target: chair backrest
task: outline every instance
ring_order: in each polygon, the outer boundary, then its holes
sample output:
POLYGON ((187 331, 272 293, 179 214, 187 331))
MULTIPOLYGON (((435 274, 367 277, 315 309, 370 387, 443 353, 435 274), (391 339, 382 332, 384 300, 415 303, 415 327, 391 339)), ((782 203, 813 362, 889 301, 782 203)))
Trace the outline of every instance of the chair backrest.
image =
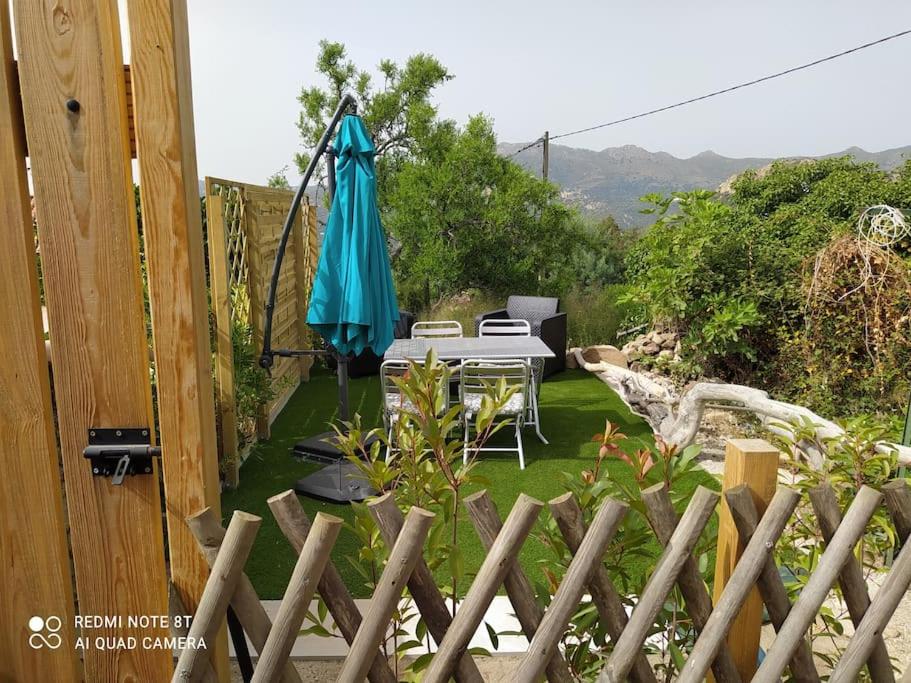
POLYGON ((384 398, 389 395, 397 395, 401 393, 394 380, 405 376, 409 369, 409 363, 404 360, 386 360, 381 365, 380 372, 381 388, 384 398))
POLYGON ((463 330, 461 325, 458 321, 448 320, 442 321, 421 321, 414 323, 411 329, 412 338, 454 338, 463 336, 463 330))
MULTIPOLYGON (((407 360, 386 360, 380 366, 380 379, 384 414, 384 418, 402 408, 415 409, 402 393, 395 380, 402 378, 409 372, 411 365, 407 360)), ((448 383, 442 381, 441 375, 437 388, 443 404, 442 411, 448 409, 448 383)))
POLYGON ((559 298, 555 297, 546 297, 513 295, 508 297, 506 309, 510 318, 515 318, 528 320, 534 322, 542 319, 557 313, 559 306, 559 298))
POLYGON ((508 387, 517 387, 524 408, 528 400, 529 378, 529 365, 525 360, 519 359, 473 359, 465 361, 461 366, 460 377, 461 397, 487 394, 494 385, 502 378, 508 387))
POLYGON ((482 337, 495 336, 531 336, 531 327, 529 322, 524 319, 498 319, 493 318, 480 321, 478 329, 478 335, 482 337))

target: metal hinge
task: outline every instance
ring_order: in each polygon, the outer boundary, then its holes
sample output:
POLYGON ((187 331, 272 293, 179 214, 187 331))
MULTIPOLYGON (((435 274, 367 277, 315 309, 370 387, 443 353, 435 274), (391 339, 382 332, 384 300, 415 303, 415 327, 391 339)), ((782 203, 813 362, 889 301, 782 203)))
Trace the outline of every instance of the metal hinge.
POLYGON ((121 485, 126 475, 152 474, 153 470, 152 458, 161 456, 161 449, 150 445, 150 430, 146 428, 91 428, 89 432, 88 445, 84 450, 84 457, 90 460, 93 476, 111 477, 113 485, 121 485))

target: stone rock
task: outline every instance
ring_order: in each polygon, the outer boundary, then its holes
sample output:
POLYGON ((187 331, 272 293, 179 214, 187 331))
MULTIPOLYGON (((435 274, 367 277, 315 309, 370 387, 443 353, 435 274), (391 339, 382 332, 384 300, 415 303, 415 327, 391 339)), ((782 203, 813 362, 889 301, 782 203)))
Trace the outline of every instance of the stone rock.
POLYGON ((575 369, 579 368, 575 353, 578 349, 578 347, 573 347, 567 351, 566 356, 566 369, 575 369))
POLYGON ((668 349, 662 349, 658 355, 659 358, 668 359, 672 359, 674 355, 672 350, 668 349))
POLYGON ((628 368, 628 358, 622 351, 611 345, 597 345, 584 348, 582 355, 586 362, 595 364, 602 362, 624 368, 628 368))
POLYGON ((661 349, 659 345, 653 341, 650 341, 642 346, 642 352, 648 355, 657 355, 661 349))
POLYGON ((665 338, 661 344, 662 349, 669 350, 673 350, 678 342, 673 335, 665 335, 665 338))

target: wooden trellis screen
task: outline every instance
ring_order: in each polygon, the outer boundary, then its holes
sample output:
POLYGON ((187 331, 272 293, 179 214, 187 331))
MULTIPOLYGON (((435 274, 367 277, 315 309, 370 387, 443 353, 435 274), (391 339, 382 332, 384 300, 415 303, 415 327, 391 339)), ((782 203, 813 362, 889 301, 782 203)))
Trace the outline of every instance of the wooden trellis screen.
MULTIPOLYGON (((252 326, 255 347, 262 348, 264 311, 272 267, 283 226, 293 195, 291 191, 208 177, 205 181, 207 206, 211 293, 216 316, 217 343, 216 381, 221 417, 222 455, 226 462, 229 483, 236 483, 238 465, 242 458, 237 437, 231 332, 233 325, 239 323, 252 326)), ((315 207, 303 203, 283 262, 273 322, 273 348, 308 348, 312 340, 305 321, 309 293, 318 254, 318 237, 315 207)), ((267 438, 270 426, 302 379, 307 381, 313 360, 309 358, 277 358, 272 371, 272 385, 276 395, 258 417, 255 425, 241 426, 251 441, 254 437, 267 438)))
MULTIPOLYGON (((827 543, 817 568, 794 603, 790 602, 773 557, 775 545, 798 503, 800 494, 786 487, 777 490, 763 515, 759 515, 752 491, 745 484, 723 492, 726 504, 746 547, 714 606, 691 553, 721 495, 700 487, 679 520, 663 484, 644 491, 642 497, 653 530, 665 549, 629 617, 601 560, 627 512, 627 505, 607 498, 586 530, 579 505, 569 493, 549 502, 549 507, 574 557, 546 612, 536 603, 530 583, 516 559, 544 504, 521 494, 504 523, 486 491, 475 494, 463 501, 488 554, 453 618, 421 553, 434 515, 413 507, 404 519, 390 493, 367 504, 391 552, 367 613, 361 616, 329 557, 342 520, 319 512, 311 525, 292 490, 269 499, 270 510, 299 557, 275 620, 272 625, 242 570, 261 519, 237 511, 226 533, 208 509, 189 521, 216 570, 203 599, 190 633, 204 638, 219 625, 230 603, 260 655, 253 681, 300 681, 288 659, 315 591, 319 591, 350 649, 337 681, 396 681, 379 649, 405 585, 439 647, 422 677, 424 683, 483 680, 467 647, 497 590, 504 587, 530 645, 513 676, 520 683, 573 680, 558 644, 585 591, 589 592, 614 647, 598 680, 603 683, 629 680, 654 683, 657 679, 642 648, 658 613, 675 584, 679 586, 699 636, 677 680, 689 683, 702 682, 710 671, 716 681, 780 681, 787 667, 795 681, 820 681, 805 635, 835 582, 839 582, 856 629, 828 681, 853 682, 866 664, 874 682, 895 680, 881 634, 911 582, 911 550, 901 551, 872 602, 853 550, 884 497, 900 538, 911 542, 911 489, 904 480, 895 480, 881 492, 863 486, 842 518, 833 490, 825 485, 809 494, 827 543), (742 677, 731 652, 739 646, 728 637, 732 623, 757 585, 777 634, 757 672, 742 677)), ((180 656, 176 675, 196 681, 205 675, 207 663, 197 650, 186 650, 180 656)), ((911 669, 901 681, 911 680, 911 669)))

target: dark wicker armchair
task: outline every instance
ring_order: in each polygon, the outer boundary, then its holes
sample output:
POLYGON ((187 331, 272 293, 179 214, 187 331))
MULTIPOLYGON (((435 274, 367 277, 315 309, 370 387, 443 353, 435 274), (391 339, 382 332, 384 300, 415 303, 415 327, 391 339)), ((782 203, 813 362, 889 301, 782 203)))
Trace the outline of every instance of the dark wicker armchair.
POLYGON ((540 337, 555 354, 555 358, 546 360, 543 369, 543 378, 565 369, 565 362, 567 339, 567 320, 566 313, 558 313, 559 299, 554 297, 517 296, 519 295, 508 296, 507 307, 478 315, 475 320, 475 333, 477 334, 481 321, 487 319, 525 319, 531 324, 532 335, 540 337))

